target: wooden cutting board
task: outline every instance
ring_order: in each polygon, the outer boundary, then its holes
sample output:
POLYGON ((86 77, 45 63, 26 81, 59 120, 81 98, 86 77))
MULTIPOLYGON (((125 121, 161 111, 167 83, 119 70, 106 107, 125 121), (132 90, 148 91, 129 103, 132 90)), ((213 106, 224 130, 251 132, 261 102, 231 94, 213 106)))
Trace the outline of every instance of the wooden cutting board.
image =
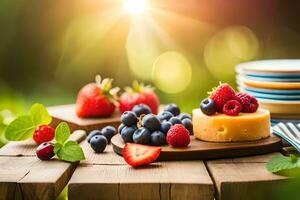
MULTIPOLYGON (((190 145, 186 148, 175 148, 168 146, 163 146, 161 153, 158 160, 162 161, 175 160, 195 160, 224 158, 233 157, 255 155, 262 154, 279 151, 281 150, 281 139, 273 135, 265 139, 253 141, 241 142, 219 143, 202 141, 197 139, 193 136, 191 136, 191 141, 190 145)), ((111 141, 114 150, 117 154, 122 155, 122 151, 125 145, 120 135, 118 134, 113 137, 111 141)))
POLYGON ((109 118, 79 118, 76 114, 75 109, 76 111, 76 105, 74 104, 70 104, 68 105, 62 105, 50 107, 47 108, 49 113, 52 117, 53 118, 52 123, 51 125, 55 127, 56 126, 61 122, 63 121, 67 123, 72 131, 79 130, 83 130, 87 131, 87 133, 92 130, 99 129, 100 129, 108 125, 112 125, 113 126, 118 127, 120 123, 120 115, 118 111, 117 111, 109 118))

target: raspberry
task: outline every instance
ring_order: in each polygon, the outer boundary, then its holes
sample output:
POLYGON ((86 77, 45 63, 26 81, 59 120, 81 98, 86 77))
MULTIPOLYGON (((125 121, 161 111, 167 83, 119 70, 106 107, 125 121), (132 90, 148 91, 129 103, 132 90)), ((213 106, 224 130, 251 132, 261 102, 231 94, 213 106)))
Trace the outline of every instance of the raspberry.
POLYGON ((226 102, 223 108, 224 115, 225 114, 231 116, 236 116, 241 112, 242 108, 241 104, 236 100, 231 100, 227 102, 226 102))
POLYGON ((251 113, 256 112, 256 111, 258 108, 258 102, 256 98, 249 94, 243 93, 239 92, 241 93, 237 93, 235 98, 242 106, 242 112, 247 113, 251 113))
POLYGON ((33 135, 33 137, 34 141, 38 144, 42 144, 41 143, 50 141, 54 139, 54 134, 55 130, 51 126, 45 125, 40 125, 35 131, 33 135))
POLYGON ((213 99, 216 105, 218 112, 222 113, 224 104, 228 101, 231 100, 235 99, 235 92, 234 90, 229 84, 225 83, 220 85, 215 89, 213 90, 210 96, 211 99, 213 99))
POLYGON ((166 137, 168 144, 169 144, 174 147, 186 147, 189 145, 190 141, 189 131, 181 124, 175 124, 175 125, 171 127, 169 131, 167 133, 167 137, 166 137))

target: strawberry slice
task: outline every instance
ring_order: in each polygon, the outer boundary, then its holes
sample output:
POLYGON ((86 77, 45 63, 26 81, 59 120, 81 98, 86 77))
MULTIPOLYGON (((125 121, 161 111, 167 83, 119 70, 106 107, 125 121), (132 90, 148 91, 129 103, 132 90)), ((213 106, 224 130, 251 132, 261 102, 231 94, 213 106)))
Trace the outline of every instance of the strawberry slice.
POLYGON ((161 151, 161 148, 159 147, 155 147, 144 145, 130 143, 126 143, 126 144, 123 150, 123 156, 126 162, 130 165, 134 167, 136 167, 150 164, 150 163, 155 161, 159 156, 161 151))

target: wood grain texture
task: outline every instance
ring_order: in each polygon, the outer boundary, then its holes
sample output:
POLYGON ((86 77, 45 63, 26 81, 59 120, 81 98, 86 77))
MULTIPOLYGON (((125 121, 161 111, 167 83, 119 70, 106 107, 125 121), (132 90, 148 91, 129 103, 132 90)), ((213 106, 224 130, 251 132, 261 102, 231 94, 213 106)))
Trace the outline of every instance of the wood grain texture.
POLYGON ((211 176, 214 181, 217 194, 217 199, 222 200, 237 200, 241 199, 246 200, 272 199, 270 195, 271 195, 273 190, 276 190, 277 187, 281 187, 288 179, 286 177, 273 174, 267 171, 265 167, 267 161, 273 156, 280 153, 275 153, 270 155, 264 155, 253 157, 248 157, 232 159, 226 159, 209 161, 208 160, 206 164, 211 176))
POLYGON ((100 199, 133 200, 137 199, 141 200, 172 199, 187 199, 191 200, 196 199, 213 199, 213 184, 202 161, 184 161, 180 162, 158 162, 147 167, 135 169, 126 165, 80 165, 75 171, 69 183, 69 199, 100 199))
POLYGON ((88 132, 92 130, 99 129, 103 128, 104 126, 111 125, 116 127, 119 126, 120 122, 120 115, 118 111, 116 111, 112 117, 108 118, 81 118, 77 117, 75 110, 76 110, 76 105, 74 104, 71 104, 67 105, 62 105, 58 106, 48 107, 48 111, 53 118, 52 125, 55 126, 59 124, 59 123, 63 121, 67 122, 70 127, 72 131, 79 130, 84 130, 88 132))
POLYGON ((86 159, 86 160, 81 163, 92 164, 96 165, 99 164, 114 165, 121 164, 125 165, 126 163, 123 158, 123 157, 116 154, 113 150, 113 148, 111 144, 107 145, 107 146, 104 152, 99 154, 100 153, 95 153, 88 142, 86 140, 81 143, 81 147, 82 146, 86 159))
MULTIPOLYGON (((265 139, 253 141, 239 142, 218 143, 202 141, 194 138, 194 136, 191 136, 191 141, 190 145, 186 148, 175 148, 168 146, 163 146, 160 156, 158 160, 162 161, 173 160, 198 160, 209 159, 224 158, 242 156, 262 154, 278 151, 280 151, 281 147, 281 139, 276 136, 272 135, 271 137, 265 139)), ((111 141, 115 152, 121 155, 123 149, 125 145, 120 135, 118 134, 113 137, 111 141)))
MULTIPOLYGON (((0 157, 3 156, 31 156, 35 157, 36 155, 35 151, 36 151, 37 146, 35 142, 31 139, 29 139, 29 140, 17 142, 10 142, 4 146, 0 149, 0 157)), ((86 132, 82 130, 77 130, 70 136, 69 140, 71 140, 79 142, 83 141, 86 137, 86 132)))
MULTIPOLYGON (((0 199, 40 199, 55 199, 63 189, 68 182, 77 164, 78 163, 67 163, 54 158, 49 161, 40 161, 35 155, 36 145, 31 141, 25 141, 21 142, 13 142, 8 144, 8 147, 1 149, 0 164, 0 199)), ((76 131, 71 135, 70 140, 81 142, 86 136, 85 131, 76 131)))

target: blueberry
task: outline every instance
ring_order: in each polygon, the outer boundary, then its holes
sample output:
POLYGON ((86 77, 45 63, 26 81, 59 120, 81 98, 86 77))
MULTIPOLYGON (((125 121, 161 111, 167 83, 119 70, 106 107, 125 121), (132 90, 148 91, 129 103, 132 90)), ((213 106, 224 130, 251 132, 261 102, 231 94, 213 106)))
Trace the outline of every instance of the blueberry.
POLYGON ((137 127, 136 126, 132 126, 128 127, 127 126, 123 128, 121 132, 121 136, 122 138, 125 143, 132 142, 133 142, 133 137, 132 137, 134 133, 137 129, 137 127))
POLYGON ((134 132, 133 137, 133 139, 134 143, 141 144, 150 144, 151 136, 151 132, 147 129, 143 127, 138 129, 134 132))
POLYGON ((88 135, 87 140, 89 144, 91 139, 91 138, 96 135, 101 135, 102 134, 100 130, 95 130, 91 131, 88 135))
POLYGON ((172 123, 172 125, 178 124, 182 124, 181 120, 177 117, 173 117, 168 121, 172 123))
POLYGON ((161 126, 159 118, 156 115, 152 114, 149 114, 145 115, 142 121, 142 126, 148 129, 152 132, 160 129, 160 125, 161 126))
POLYGON ((166 105, 165 109, 163 110, 165 111, 169 111, 170 112, 175 116, 179 115, 180 113, 180 108, 175 104, 174 103, 166 105))
POLYGON ((161 112, 158 116, 158 118, 162 121, 166 120, 167 122, 171 117, 175 116, 170 112, 168 111, 165 111, 161 112))
POLYGON ((108 144, 111 140, 111 139, 117 132, 116 128, 112 126, 108 126, 104 127, 101 131, 102 135, 106 137, 108 142, 108 144))
POLYGON ((123 123, 127 126, 129 126, 136 125, 136 124, 138 121, 138 119, 135 113, 131 111, 128 111, 124 112, 121 116, 121 122, 123 123))
POLYGON ((118 128, 118 133, 121 134, 121 132, 124 127, 126 127, 126 125, 122 123, 121 123, 118 128))
POLYGON ((166 136, 163 132, 159 131, 156 131, 152 133, 151 136, 151 145, 156 146, 161 146, 166 144, 166 136))
POLYGON ((163 133, 167 134, 167 133, 172 126, 172 123, 170 122, 162 122, 161 125, 161 129, 160 129, 163 133))
POLYGON ((108 142, 105 136, 101 135, 96 135, 91 138, 90 144, 93 150, 97 153, 102 153, 105 149, 107 145, 108 142))
POLYGON ((145 104, 138 104, 140 105, 135 105, 132 110, 136 115, 138 117, 143 114, 146 115, 151 113, 151 110, 149 106, 145 104))
POLYGON ((190 114, 186 113, 182 113, 177 117, 181 120, 186 119, 187 118, 191 120, 192 119, 190 114))
POLYGON ((214 101, 214 100, 211 99, 211 98, 207 98, 205 99, 200 103, 200 107, 203 113, 207 115, 212 115, 216 113, 217 111, 217 107, 214 101))
POLYGON ((186 118, 182 120, 182 123, 186 129, 191 133, 189 134, 193 134, 193 125, 191 120, 187 118, 186 118))

